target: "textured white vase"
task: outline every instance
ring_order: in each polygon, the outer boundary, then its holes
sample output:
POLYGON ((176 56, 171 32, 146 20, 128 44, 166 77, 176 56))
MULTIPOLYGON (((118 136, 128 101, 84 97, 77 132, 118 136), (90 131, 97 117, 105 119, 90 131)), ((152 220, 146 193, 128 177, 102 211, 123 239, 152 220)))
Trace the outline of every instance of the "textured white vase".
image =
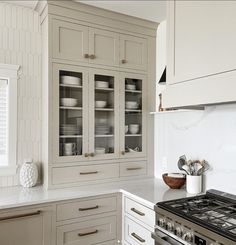
POLYGON ((38 169, 36 164, 31 160, 26 160, 23 164, 20 170, 20 182, 23 187, 32 187, 36 185, 38 178, 38 169))

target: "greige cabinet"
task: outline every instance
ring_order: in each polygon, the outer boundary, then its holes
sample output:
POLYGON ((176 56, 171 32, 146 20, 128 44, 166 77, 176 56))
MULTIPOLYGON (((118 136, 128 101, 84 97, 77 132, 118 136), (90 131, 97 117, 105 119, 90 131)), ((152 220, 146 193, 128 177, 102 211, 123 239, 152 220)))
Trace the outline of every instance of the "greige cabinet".
POLYGON ((152 102, 155 96, 153 90, 155 79, 155 39, 157 24, 155 23, 126 16, 71 1, 49 1, 45 3, 39 2, 38 8, 42 7, 40 11, 43 41, 43 66, 42 133, 43 145, 42 150, 44 169, 45 185, 50 188, 63 187, 90 183, 107 182, 113 180, 124 179, 146 175, 153 176, 152 155, 154 137, 152 133, 153 118, 149 117, 148 111, 152 111, 152 102), (151 99, 149 105, 147 98, 149 93, 151 99))
POLYGON ((45 207, 41 208, 22 209, 5 212, 0 213, 0 243, 6 245, 49 245, 53 244, 52 241, 52 211, 50 207, 45 207))
POLYGON ((176 107, 231 102, 236 100, 233 91, 235 91, 236 65, 235 57, 236 53, 236 33, 233 31, 236 27, 236 17, 235 19, 236 3, 233 1, 168 1, 167 50, 167 88, 163 95, 163 103, 164 107, 176 107))

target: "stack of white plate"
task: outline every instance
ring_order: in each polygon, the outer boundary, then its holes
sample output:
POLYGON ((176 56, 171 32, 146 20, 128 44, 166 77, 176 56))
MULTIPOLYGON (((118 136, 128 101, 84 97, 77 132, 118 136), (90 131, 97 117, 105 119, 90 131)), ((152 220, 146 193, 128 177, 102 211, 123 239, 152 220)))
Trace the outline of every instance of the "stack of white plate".
POLYGON ((72 76, 62 75, 61 78, 61 83, 67 85, 72 85, 81 86, 82 84, 81 78, 72 76))
POLYGON ((76 126, 78 125, 70 124, 61 124, 60 129, 61 134, 64 135, 80 135, 81 133, 81 127, 76 126))
POLYGON ((110 133, 110 127, 104 124, 99 124, 101 125, 96 125, 95 130, 95 134, 100 135, 106 135, 110 133))
POLYGON ((96 88, 109 88, 109 82, 105 81, 95 81, 96 88))
POLYGON ((134 101, 126 101, 125 104, 126 109, 138 109, 139 105, 138 102, 134 101))

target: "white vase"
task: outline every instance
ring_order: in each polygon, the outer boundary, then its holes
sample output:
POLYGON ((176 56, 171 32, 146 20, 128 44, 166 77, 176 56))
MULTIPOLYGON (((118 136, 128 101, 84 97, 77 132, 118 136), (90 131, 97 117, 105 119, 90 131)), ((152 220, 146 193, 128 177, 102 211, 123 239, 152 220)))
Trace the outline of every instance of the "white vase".
POLYGON ((186 186, 187 192, 191 194, 198 194, 202 192, 202 175, 198 176, 187 175, 186 186))
POLYGON ((20 184, 24 187, 32 187, 36 185, 38 178, 38 169, 36 164, 30 159, 24 162, 20 170, 20 184))

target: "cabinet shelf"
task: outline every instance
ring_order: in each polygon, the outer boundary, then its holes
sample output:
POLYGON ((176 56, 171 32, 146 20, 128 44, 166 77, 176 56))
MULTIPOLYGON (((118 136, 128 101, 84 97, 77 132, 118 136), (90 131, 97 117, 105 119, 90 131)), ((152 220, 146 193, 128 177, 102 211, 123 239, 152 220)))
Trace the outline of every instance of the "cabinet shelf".
POLYGON ((125 134, 125 137, 141 137, 143 135, 141 134, 125 134))
POLYGON ((125 92, 130 93, 134 93, 141 94, 143 92, 139 90, 125 90, 125 92))
POLYGON ((114 108, 95 108, 95 111, 114 111, 114 108))
POLYGON ((61 84, 60 83, 60 87, 64 87, 73 88, 82 89, 82 86, 75 85, 61 84))
POLYGON ((95 135, 96 138, 109 138, 114 137, 114 135, 95 135))
POLYGON ((64 106, 60 106, 60 109, 67 110, 82 110, 82 107, 72 107, 64 106))
POLYGON ((114 88, 95 88, 95 91, 102 92, 114 92, 114 88))
POLYGON ((60 135, 60 138, 81 138, 84 136, 80 135, 60 135))

